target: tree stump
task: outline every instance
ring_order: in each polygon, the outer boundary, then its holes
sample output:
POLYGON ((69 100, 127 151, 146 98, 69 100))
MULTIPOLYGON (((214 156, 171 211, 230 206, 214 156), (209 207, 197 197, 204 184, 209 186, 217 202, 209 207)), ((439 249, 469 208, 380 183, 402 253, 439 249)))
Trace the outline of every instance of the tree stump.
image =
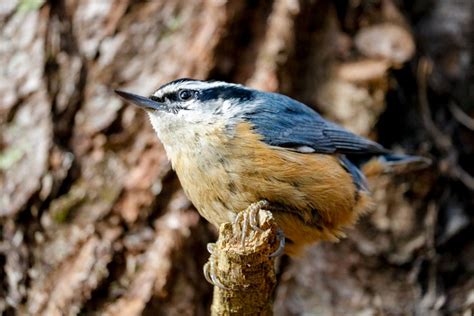
POLYGON ((271 213, 260 209, 257 214, 260 230, 254 230, 243 223, 247 216, 240 216, 235 224, 227 223, 221 224, 218 241, 214 245, 209 262, 211 271, 221 284, 214 286, 213 302, 211 308, 211 315, 272 315, 272 295, 276 284, 275 267, 275 258, 270 256, 279 248, 278 228, 271 213), (241 237, 242 232, 246 233, 244 244, 241 237))

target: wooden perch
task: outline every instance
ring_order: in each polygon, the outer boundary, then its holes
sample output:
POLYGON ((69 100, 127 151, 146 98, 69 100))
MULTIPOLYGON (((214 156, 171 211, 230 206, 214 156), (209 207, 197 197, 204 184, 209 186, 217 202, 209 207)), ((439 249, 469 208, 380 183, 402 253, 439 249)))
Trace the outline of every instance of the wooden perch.
POLYGON ((221 224, 218 241, 214 244, 209 262, 210 272, 221 284, 214 286, 214 291, 211 315, 273 315, 271 300, 276 283, 274 257, 270 257, 279 247, 278 228, 271 213, 264 210, 259 210, 256 217, 261 230, 252 229, 247 224, 248 214, 239 217, 234 225, 230 223, 221 224), (244 244, 242 240, 242 232, 246 233, 244 244))

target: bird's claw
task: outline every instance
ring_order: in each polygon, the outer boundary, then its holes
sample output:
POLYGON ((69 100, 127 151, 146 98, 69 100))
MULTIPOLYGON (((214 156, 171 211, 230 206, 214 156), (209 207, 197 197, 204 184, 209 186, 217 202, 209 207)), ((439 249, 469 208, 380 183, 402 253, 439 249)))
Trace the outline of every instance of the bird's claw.
POLYGON ((248 223, 249 225, 252 229, 261 233, 265 230, 259 227, 259 218, 258 214, 259 210, 269 205, 267 201, 261 201, 254 204, 250 205, 248 209, 248 223))
POLYGON ((270 253, 270 257, 277 257, 283 254, 285 247, 286 239, 284 234, 282 230, 280 229, 278 229, 277 235, 277 239, 279 242, 279 246, 277 250, 271 254, 270 253))
POLYGON ((208 243, 206 247, 208 252, 212 255, 214 252, 216 245, 215 243, 208 243))
POLYGON ((211 244, 212 246, 212 251, 215 245, 210 243, 206 246, 208 247, 208 251, 211 253, 211 257, 210 257, 208 262, 203 266, 203 273, 207 281, 214 286, 216 286, 223 290, 229 290, 229 288, 222 284, 222 283, 217 276, 215 272, 216 271, 214 262, 215 258, 213 256, 211 251, 209 251, 210 247, 211 244))
MULTIPOLYGON (((245 241, 251 231, 258 233, 263 233, 265 230, 260 227, 259 219, 259 211, 263 209, 269 209, 270 207, 268 202, 264 200, 252 204, 246 209, 237 214, 233 223, 232 224, 233 233, 235 238, 240 238, 241 246, 245 248, 245 241)), ((211 284, 223 290, 230 290, 219 279, 216 274, 216 265, 215 267, 216 255, 215 253, 216 243, 207 243, 207 250, 210 254, 209 260, 203 267, 203 272, 206 280, 211 284)), ((279 256, 283 253, 285 246, 285 236, 282 230, 278 228, 277 235, 277 240, 279 243, 278 249, 268 256, 271 258, 279 256)))
MULTIPOLYGON (((259 218, 259 211, 263 209, 270 209, 269 201, 263 200, 252 204, 246 209, 242 212, 238 213, 233 223, 233 231, 240 235, 241 246, 244 247, 246 239, 250 231, 252 230, 256 232, 262 233, 265 231, 260 227, 259 218)), ((282 230, 278 229, 277 235, 277 239, 279 242, 279 246, 277 250, 270 255, 270 257, 275 257, 279 256, 284 252, 285 244, 285 236, 282 230)))
POLYGON ((241 244, 243 248, 245 245, 245 241, 248 235, 249 227, 254 231, 262 233, 264 231, 259 225, 259 214, 258 216, 260 210, 268 207, 269 205, 268 201, 264 200, 252 204, 245 210, 238 213, 233 223, 233 232, 241 232, 241 244), (243 225, 240 228, 240 223, 243 225))

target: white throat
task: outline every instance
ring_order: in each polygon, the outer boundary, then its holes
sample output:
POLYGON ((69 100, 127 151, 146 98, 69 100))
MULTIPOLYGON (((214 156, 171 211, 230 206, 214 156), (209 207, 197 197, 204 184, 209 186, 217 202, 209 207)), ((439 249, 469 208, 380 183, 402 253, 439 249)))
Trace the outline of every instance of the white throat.
POLYGON ((163 144, 168 157, 173 165, 184 155, 190 157, 194 157, 197 155, 208 154, 215 151, 217 147, 222 145, 223 141, 225 124, 222 120, 210 122, 205 121, 195 122, 184 120, 174 114, 157 115, 153 113, 148 113, 152 125, 158 137, 163 144))

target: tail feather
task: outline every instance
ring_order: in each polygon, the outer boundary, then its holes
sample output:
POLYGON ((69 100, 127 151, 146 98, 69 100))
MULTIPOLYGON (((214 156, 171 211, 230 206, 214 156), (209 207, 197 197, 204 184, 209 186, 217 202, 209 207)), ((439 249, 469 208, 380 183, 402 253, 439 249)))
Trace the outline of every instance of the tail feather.
POLYGON ((403 173, 421 169, 425 168, 431 165, 431 160, 427 158, 418 156, 405 155, 401 154, 387 154, 378 156, 371 159, 362 165, 362 171, 367 177, 371 177, 379 174, 394 173, 403 173))

